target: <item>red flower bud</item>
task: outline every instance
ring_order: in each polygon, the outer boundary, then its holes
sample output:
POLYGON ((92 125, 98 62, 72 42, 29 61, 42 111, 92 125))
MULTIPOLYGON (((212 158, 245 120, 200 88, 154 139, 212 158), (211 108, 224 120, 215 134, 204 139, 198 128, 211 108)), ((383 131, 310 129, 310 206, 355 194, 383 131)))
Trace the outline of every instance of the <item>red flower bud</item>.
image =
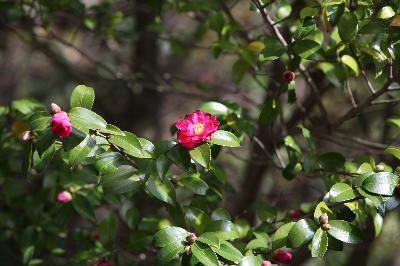
POLYGON ((62 138, 68 137, 72 131, 72 127, 68 116, 67 113, 61 111, 54 114, 51 119, 51 129, 52 133, 62 138))
POLYGON ((72 199, 72 194, 71 196, 70 192, 66 191, 63 191, 59 193, 58 192, 57 199, 60 203, 61 202, 65 203, 71 201, 72 199))
POLYGON ((292 258, 292 254, 289 252, 281 248, 280 248, 276 250, 272 253, 272 259, 277 262, 285 264, 289 264, 291 262, 292 258))
POLYGON ((104 260, 102 260, 99 262, 98 262, 96 266, 113 266, 113 264, 112 264, 106 260, 102 259, 104 260))
POLYGON ((215 116, 211 116, 213 115, 197 110, 193 114, 186 115, 184 119, 176 121, 176 127, 178 128, 177 137, 179 143, 184 147, 190 149, 194 148, 198 145, 210 139, 212 134, 218 129, 219 123, 215 116))
POLYGON ((285 71, 283 75, 283 79, 288 82, 289 82, 295 79, 295 73, 291 71, 285 71))
POLYGON ((322 224, 321 227, 324 231, 327 231, 331 229, 331 225, 327 223, 326 224, 322 224))
POLYGON ((271 266, 272 265, 270 261, 266 260, 262 261, 262 262, 261 266, 271 266))
POLYGON ((172 176, 171 176, 170 180, 173 184, 177 184, 178 183, 180 178, 179 177, 179 176, 174 175, 172 176))
POLYGON ((319 218, 320 223, 321 225, 326 224, 328 223, 329 219, 328 215, 326 214, 328 213, 323 213, 319 218))
POLYGON ((91 240, 95 241, 99 241, 100 240, 100 236, 98 231, 96 230, 97 231, 93 231, 91 235, 91 240))
POLYGON ((194 233, 190 233, 187 237, 186 239, 189 244, 193 244, 197 239, 197 237, 194 233))
POLYGON ((296 220, 300 218, 302 218, 300 217, 304 214, 303 213, 301 210, 297 209, 292 209, 294 210, 290 210, 289 213, 289 217, 296 220))

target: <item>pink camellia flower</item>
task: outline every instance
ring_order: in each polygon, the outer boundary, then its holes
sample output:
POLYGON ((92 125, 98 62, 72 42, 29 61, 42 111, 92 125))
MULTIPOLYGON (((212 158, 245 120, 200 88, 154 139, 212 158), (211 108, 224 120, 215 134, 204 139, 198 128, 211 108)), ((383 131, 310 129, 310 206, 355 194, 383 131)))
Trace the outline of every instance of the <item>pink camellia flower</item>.
POLYGON ((300 219, 303 214, 303 212, 301 210, 297 209, 292 209, 294 210, 290 210, 289 213, 289 217, 295 220, 300 219))
POLYGON ((272 253, 272 259, 277 262, 285 264, 290 264, 290 263, 292 260, 292 254, 289 252, 281 248, 280 248, 276 250, 272 253))
POLYGON ((60 203, 61 202, 65 203, 71 201, 72 199, 72 194, 71 196, 70 192, 66 191, 63 191, 59 193, 58 192, 57 199, 60 203))
POLYGON ((271 262, 267 260, 266 260, 262 261, 262 262, 261 266, 272 266, 271 262))
POLYGON ((51 129, 52 133, 62 138, 68 137, 70 135, 72 128, 69 118, 66 112, 61 111, 54 114, 51 119, 51 129))
POLYGON ((96 266, 113 266, 113 264, 112 264, 106 260, 102 259, 104 260, 99 261, 96 266))
POLYGON ((212 116, 211 114, 196 110, 196 112, 185 116, 185 118, 176 122, 176 127, 178 128, 177 137, 179 143, 186 148, 190 149, 195 148, 199 144, 203 143, 211 138, 212 133, 213 133, 219 128, 219 123, 215 116, 212 116))

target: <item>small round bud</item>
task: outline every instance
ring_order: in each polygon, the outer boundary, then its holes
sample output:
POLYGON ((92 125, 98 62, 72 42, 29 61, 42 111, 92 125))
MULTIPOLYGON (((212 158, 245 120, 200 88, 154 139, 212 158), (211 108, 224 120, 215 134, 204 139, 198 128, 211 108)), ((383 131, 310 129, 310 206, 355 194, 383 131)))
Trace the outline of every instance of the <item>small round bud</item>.
POLYGON ((322 224, 321 226, 322 230, 327 231, 331 229, 331 225, 327 223, 328 224, 322 224))
POLYGON ((70 192, 66 191, 61 191, 63 192, 58 193, 57 197, 57 201, 61 202, 66 203, 72 200, 72 196, 70 192))
POLYGON ((179 177, 179 176, 174 175, 172 176, 171 176, 170 180, 173 184, 177 184, 178 183, 180 178, 179 177))
POLYGON ((289 82, 295 79, 295 73, 291 71, 285 71, 283 74, 283 79, 288 82, 289 82))
POLYGON ((297 209, 292 209, 294 210, 290 210, 289 213, 289 217, 296 220, 300 218, 302 218, 300 217, 304 214, 303 213, 301 210, 297 209))
POLYGON ((25 131, 23 132, 21 137, 23 141, 27 141, 31 139, 32 137, 32 135, 30 131, 25 131))
POLYGON ((61 106, 56 105, 58 104, 52 103, 51 104, 51 108, 53 113, 57 113, 62 111, 60 107, 61 106))
POLYGON ((194 233, 190 233, 187 237, 186 239, 189 244, 193 244, 197 239, 197 237, 194 233))
POLYGON ((375 166, 375 171, 378 172, 382 172, 386 169, 384 169, 384 165, 379 164, 375 166))
POLYGON ((272 265, 270 261, 266 260, 262 261, 262 262, 261 266, 271 266, 272 265))
POLYGON ((323 213, 319 218, 320 223, 321 225, 326 224, 328 224, 329 218, 327 214, 328 213, 323 213))
POLYGON ((191 251, 191 246, 189 245, 187 246, 185 246, 184 249, 186 254, 189 255, 191 251))

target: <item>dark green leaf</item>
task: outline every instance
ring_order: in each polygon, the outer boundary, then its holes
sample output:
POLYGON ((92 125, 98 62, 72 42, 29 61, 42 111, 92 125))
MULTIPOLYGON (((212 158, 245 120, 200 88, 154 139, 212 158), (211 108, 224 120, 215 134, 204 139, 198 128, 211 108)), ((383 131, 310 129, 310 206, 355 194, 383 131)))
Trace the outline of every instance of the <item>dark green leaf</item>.
POLYGON ((339 35, 342 40, 342 41, 347 43, 351 41, 355 36, 357 32, 358 28, 358 21, 356 16, 351 12, 345 12, 341 17, 338 24, 338 29, 339 35))
POLYGON ((95 221, 96 219, 93 207, 89 200, 84 196, 80 194, 76 193, 73 195, 73 199, 72 201, 74 209, 83 217, 90 220, 95 221))
POLYGON ((71 166, 75 166, 84 161, 87 156, 95 145, 96 145, 96 141, 89 135, 87 135, 85 139, 77 146, 70 151, 69 156, 69 163, 71 166))
POLYGON ((179 183, 183 185, 183 186, 191 191, 196 194, 201 195, 205 195, 209 187, 206 182, 201 179, 198 174, 191 174, 193 175, 188 175, 180 179, 179 183))
POLYGON ((313 220, 309 219, 301 219, 293 225, 293 226, 289 232, 288 237, 288 246, 295 248, 305 245, 311 240, 315 232, 316 228, 313 220))
POLYGON ((126 153, 134 157, 139 158, 151 158, 151 155, 150 157, 146 155, 142 152, 142 146, 138 138, 133 134, 129 132, 124 131, 125 136, 112 136, 109 138, 109 142, 119 147, 126 153))
POLYGON ((109 215, 102 219, 100 223, 99 224, 98 229, 100 237, 100 241, 106 246, 113 246, 114 243, 116 238, 117 234, 118 221, 114 214, 109 214, 109 215))
POLYGON ((110 174, 101 177, 101 185, 105 193, 121 194, 133 191, 138 188, 139 184, 140 178, 139 174, 136 169, 129 165, 120 165, 116 171, 110 174))
POLYGON ((199 242, 196 242, 192 245, 191 250, 193 255, 203 264, 207 266, 214 266, 219 264, 218 259, 216 255, 212 249, 207 245, 199 242))
POLYGON ((305 39, 306 40, 302 40, 296 41, 293 47, 293 52, 302 58, 308 58, 315 54, 317 51, 321 49, 321 48, 320 44, 316 42, 311 40, 305 39))
POLYGON ((203 233, 210 220, 209 216, 203 211, 200 209, 193 207, 189 207, 185 209, 185 217, 186 219, 193 227, 198 233, 203 233))
POLYGON ((208 232, 204 233, 196 240, 213 247, 211 248, 219 248, 220 246, 220 242, 216 234, 208 232))
POLYGON ((208 225, 205 231, 208 232, 213 232, 218 236, 220 240, 229 240, 234 239, 238 237, 238 234, 234 224, 229 221, 218 220, 214 221, 211 221, 208 225))
POLYGON ((327 231, 329 235, 330 235, 338 240, 342 241, 342 242, 354 244, 361 243, 362 241, 362 235, 360 229, 354 225, 349 222, 341 220, 330 220, 329 223, 331 225, 331 229, 327 231))
POLYGON ((279 109, 276 101, 272 99, 273 100, 269 99, 270 100, 267 100, 263 107, 259 116, 258 121, 261 124, 266 124, 273 123, 276 119, 279 113, 279 109))
POLYGON ((272 249, 274 250, 278 248, 286 246, 287 240, 288 235, 293 226, 294 226, 295 222, 290 222, 279 227, 275 233, 273 234, 271 238, 272 242, 272 249))
POLYGON ((214 251, 215 253, 224 258, 235 263, 239 263, 242 260, 243 256, 241 252, 230 243, 226 241, 223 241, 220 245, 220 247, 219 248, 211 247, 214 251))
POLYGON ((312 257, 317 257, 322 258, 325 254, 327 250, 328 244, 328 238, 326 232, 324 231, 320 228, 318 228, 312 240, 312 246, 311 251, 312 257))
POLYGON ((187 235, 188 237, 188 232, 184 229, 179 227, 175 227, 171 226, 173 227, 167 227, 157 232, 155 236, 154 237, 154 244, 158 247, 164 247, 169 245, 176 244, 183 245, 186 241, 187 235))
POLYGON ((154 175, 151 175, 148 179, 146 183, 146 187, 149 192, 155 197, 162 201, 163 201, 172 205, 175 203, 175 189, 168 179, 164 179, 162 182, 159 177, 154 175))
POLYGON ((107 125, 106 121, 101 117, 95 113, 90 110, 80 107, 75 107, 70 110, 68 114, 71 121, 72 126, 77 129, 83 132, 87 133, 89 128, 90 129, 104 129, 108 126, 107 125))
POLYGON ((208 143, 204 143, 190 150, 189 153, 192 159, 199 164, 207 169, 208 169, 211 161, 211 152, 210 147, 208 143))
POLYGON ((178 144, 171 148, 170 148, 166 154, 169 159, 178 166, 182 168, 187 169, 191 166, 190 165, 191 158, 187 149, 183 148, 182 146, 178 144))
POLYGON ((166 265, 165 263, 170 261, 177 257, 180 254, 184 252, 184 247, 182 244, 178 244, 174 243, 176 244, 171 244, 164 247, 159 251, 157 255, 157 259, 163 264, 160 265, 166 265))
POLYGON ((249 63, 245 60, 241 58, 240 58, 233 64, 232 71, 232 77, 233 81, 237 84, 242 80, 249 67, 249 63))
POLYGON ((347 200, 356 198, 357 197, 353 190, 351 186, 345 183, 335 183, 337 184, 333 185, 329 192, 329 201, 332 202, 339 202, 347 200))

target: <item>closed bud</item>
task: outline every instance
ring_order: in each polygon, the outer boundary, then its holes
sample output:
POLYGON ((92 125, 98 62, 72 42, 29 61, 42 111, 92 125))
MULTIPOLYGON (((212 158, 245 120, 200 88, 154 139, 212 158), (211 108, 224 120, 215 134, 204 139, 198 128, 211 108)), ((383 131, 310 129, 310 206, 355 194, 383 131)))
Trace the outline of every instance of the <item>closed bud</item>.
POLYGON ((189 244, 193 244, 197 239, 197 237, 194 233, 190 233, 187 237, 186 239, 189 244))
POLYGON ((271 266, 272 265, 270 261, 266 260, 262 261, 262 262, 261 266, 271 266))
POLYGON ((51 104, 51 108, 53 113, 57 113, 62 111, 60 107, 61 106, 56 105, 58 104, 52 103, 51 104))
POLYGON ((23 141, 27 141, 31 139, 32 135, 30 131, 24 131, 21 136, 21 137, 23 141))
POLYGON ((322 230, 327 231, 331 229, 331 225, 327 223, 326 224, 322 224, 321 226, 322 230))
POLYGON ((272 253, 272 259, 276 262, 286 264, 290 264, 292 260, 292 254, 289 252, 281 248, 280 248, 276 250, 272 253))
POLYGON ((285 71, 283 74, 283 79, 288 82, 289 82, 295 79, 295 73, 292 71, 285 71))
POLYGON ((187 246, 185 246, 184 249, 186 254, 189 255, 191 251, 191 246, 189 245, 187 246))
POLYGON ((289 213, 289 217, 295 220, 300 219, 303 214, 303 212, 301 210, 297 209, 292 209, 294 210, 290 210, 289 213))
POLYGON ((375 171, 378 172, 382 172, 386 169, 384 169, 384 165, 379 164, 375 166, 375 171))
POLYGON ((323 213, 319 218, 320 223, 321 225, 328 224, 329 218, 327 214, 328 213, 323 213))
POLYGON ((174 175, 172 176, 171 176, 170 180, 173 184, 177 184, 179 181, 179 176, 174 175))

